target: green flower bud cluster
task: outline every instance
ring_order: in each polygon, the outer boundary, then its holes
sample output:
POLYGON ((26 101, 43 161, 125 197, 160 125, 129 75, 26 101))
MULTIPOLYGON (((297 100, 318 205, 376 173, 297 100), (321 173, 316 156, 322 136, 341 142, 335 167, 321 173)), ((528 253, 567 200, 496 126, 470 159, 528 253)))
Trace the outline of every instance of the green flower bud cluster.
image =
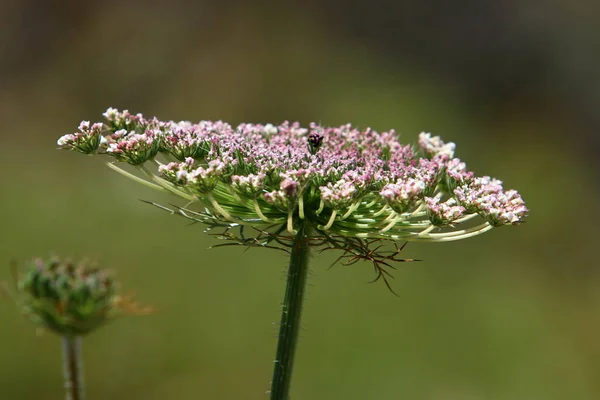
POLYGON ((26 314, 30 316, 32 320, 48 330, 61 335, 76 336, 88 334, 126 310, 123 306, 129 303, 116 293, 116 283, 109 273, 105 270, 93 267, 85 263, 76 264, 56 258, 45 260, 38 258, 29 262, 25 274, 19 279, 18 286, 20 304, 26 314))

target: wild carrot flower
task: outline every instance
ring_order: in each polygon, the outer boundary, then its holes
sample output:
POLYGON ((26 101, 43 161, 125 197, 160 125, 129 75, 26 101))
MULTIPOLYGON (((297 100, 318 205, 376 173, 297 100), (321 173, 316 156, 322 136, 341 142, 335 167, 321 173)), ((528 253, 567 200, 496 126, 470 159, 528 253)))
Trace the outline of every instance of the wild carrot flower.
POLYGON ((330 236, 345 236, 431 242, 457 240, 477 235, 497 226, 517 224, 523 220, 528 211, 518 192, 504 190, 500 181, 487 177, 475 177, 454 154, 456 146, 428 133, 421 133, 417 146, 401 145, 394 131, 379 133, 370 129, 360 130, 348 125, 333 128, 312 124, 308 129, 287 121, 280 125, 242 124, 235 128, 224 122, 165 122, 110 108, 105 114, 106 123, 82 122, 78 133, 62 136, 58 142, 60 147, 87 153, 100 153, 140 168, 154 186, 203 205, 202 210, 189 215, 198 219, 255 227, 262 230, 274 224, 285 223, 287 234, 293 234, 301 222, 309 222, 316 232, 330 236), (157 171, 152 173, 146 164, 155 164, 157 171), (478 220, 479 224, 465 225, 478 220))
MULTIPOLYGON (((70 134, 57 141, 61 148, 87 153, 103 154, 134 166, 140 174, 129 173, 112 162, 107 164, 113 169, 147 186, 178 195, 189 203, 172 211, 177 214, 225 230, 219 237, 244 246, 275 247, 291 253, 291 259, 280 344, 295 335, 300 313, 308 248, 339 249, 348 265, 363 259, 373 262, 377 279, 388 280, 390 261, 407 261, 396 258, 401 248, 386 253, 378 244, 381 240, 431 242, 453 241, 478 235, 495 227, 520 224, 529 211, 515 190, 504 190, 501 181, 486 176, 477 178, 455 154, 456 146, 428 133, 421 133, 416 146, 401 144, 394 130, 382 132, 345 125, 330 127, 313 124, 303 128, 299 123, 285 122, 279 125, 241 124, 235 127, 221 121, 182 122, 164 121, 110 108, 104 115, 108 120, 101 125, 104 139, 98 144, 82 145, 93 139, 82 129, 77 143, 70 134), (256 237, 246 237, 248 228, 254 228, 256 237)), ((282 399, 287 397, 294 344, 279 348, 271 398, 282 399)))

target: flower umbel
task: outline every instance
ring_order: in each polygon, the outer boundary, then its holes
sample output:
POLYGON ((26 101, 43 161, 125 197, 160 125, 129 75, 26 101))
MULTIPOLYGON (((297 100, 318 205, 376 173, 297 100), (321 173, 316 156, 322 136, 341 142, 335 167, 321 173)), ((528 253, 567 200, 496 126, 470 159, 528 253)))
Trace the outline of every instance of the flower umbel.
POLYGON ((477 178, 455 154, 456 146, 428 133, 421 133, 416 146, 402 145, 394 131, 378 132, 369 128, 361 130, 348 125, 328 127, 312 123, 305 129, 297 123, 285 122, 277 126, 245 123, 234 127, 222 121, 178 122, 160 120, 110 108, 104 114, 107 122, 90 124, 87 120, 81 123, 79 136, 66 135, 58 141, 61 147, 86 153, 104 154, 115 158, 110 167, 128 177, 155 189, 174 194, 186 200, 186 206, 174 210, 152 203, 173 213, 226 231, 217 237, 245 246, 281 247, 285 250, 301 225, 309 224, 311 247, 344 249, 346 255, 374 261, 377 279, 387 280, 381 269, 390 260, 384 251, 372 251, 380 240, 432 242, 454 241, 478 235, 498 226, 520 224, 529 212, 520 195, 515 190, 504 190, 502 182, 486 176, 477 178), (131 164, 141 175, 125 171, 119 164, 131 164), (255 229, 259 233, 250 239, 243 227, 255 229), (98 140, 99 131, 105 136, 98 140))
MULTIPOLYGON (((456 146, 428 133, 420 133, 417 147, 402 145, 394 131, 379 133, 370 129, 362 130, 346 125, 334 128, 311 124, 308 129, 287 121, 280 125, 242 124, 235 128, 224 122, 202 121, 198 123, 164 121, 110 108, 105 114, 108 122, 91 124, 85 120, 81 125, 79 136, 66 135, 58 141, 61 147, 87 153, 108 154, 118 161, 136 166, 148 180, 149 186, 176 194, 189 201, 201 204, 200 211, 177 210, 180 214, 209 223, 250 226, 264 231, 274 224, 285 224, 288 235, 294 234, 300 221, 310 223, 318 235, 430 242, 457 240, 477 235, 497 226, 519 224, 529 212, 519 194, 513 190, 504 191, 500 181, 487 177, 477 177, 466 168, 466 164, 454 156, 456 146), (99 132, 104 132, 103 146, 97 145, 99 132), (146 165, 154 164, 158 171, 154 172, 146 165), (479 219, 479 224, 465 223, 479 219)), ((119 168, 114 163, 110 166, 137 180, 141 178, 119 168)))

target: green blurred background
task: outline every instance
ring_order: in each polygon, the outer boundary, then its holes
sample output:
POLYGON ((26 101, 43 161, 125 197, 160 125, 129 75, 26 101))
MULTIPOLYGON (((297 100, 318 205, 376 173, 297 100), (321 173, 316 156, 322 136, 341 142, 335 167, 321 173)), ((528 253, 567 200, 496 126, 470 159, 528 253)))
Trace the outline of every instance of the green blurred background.
MULTIPOLYGON (((206 249, 217 242, 202 233, 202 229, 140 203, 137 199, 172 201, 111 171, 98 159, 56 150, 56 138, 75 129, 81 119, 98 120, 109 105, 166 119, 221 119, 231 123, 294 120, 334 125, 348 122, 381 130, 394 128, 412 143, 420 131, 430 131, 458 144, 458 155, 479 175, 494 175, 521 192, 532 212, 527 223, 456 243, 407 246, 405 256, 426 260, 399 268, 394 283, 397 299, 380 284, 366 284, 374 276, 368 263, 328 270, 334 254, 314 257, 293 386, 293 399, 530 400, 600 399, 600 281, 598 255, 599 137, 597 131, 600 94, 598 2, 488 1, 466 0, 340 2, 331 0, 280 3, 231 1, 0 1, 0 188, 0 280, 10 280, 8 262, 53 254, 91 257, 116 270, 126 289, 134 290, 141 301, 156 306, 155 315, 122 319, 84 340, 86 379, 89 399, 265 399, 270 380, 286 263, 285 256, 265 250, 206 249)), ((62 399, 59 339, 47 333, 40 337, 9 303, 0 302, 0 399, 62 399)))

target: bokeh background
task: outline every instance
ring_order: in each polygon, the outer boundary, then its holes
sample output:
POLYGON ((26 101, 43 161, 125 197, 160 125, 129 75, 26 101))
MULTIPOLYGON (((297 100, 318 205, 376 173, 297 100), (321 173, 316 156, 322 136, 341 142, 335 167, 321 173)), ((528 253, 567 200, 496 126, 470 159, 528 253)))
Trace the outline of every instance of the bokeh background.
MULTIPOLYGON (((333 255, 315 256, 293 386, 293 399, 530 400, 600 399, 600 281, 598 256, 599 138, 598 132, 600 92, 598 2, 441 0, 254 2, 236 1, 73 1, 1 0, 0 5, 0 266, 0 280, 10 280, 9 261, 53 254, 90 257, 115 270, 126 288, 157 309, 155 315, 123 319, 84 340, 86 380, 89 399, 264 399, 269 386, 286 264, 285 256, 265 250, 206 249, 217 242, 202 233, 202 229, 145 205, 137 200, 171 201, 106 169, 101 160, 56 150, 56 138, 75 129, 81 119, 98 120, 109 105, 166 119, 221 119, 231 123, 294 120, 336 125, 348 122, 381 130, 395 128, 410 143, 424 130, 458 143, 458 155, 479 175, 494 175, 521 192, 532 212, 527 223, 456 243, 406 246, 406 256, 425 260, 399 268, 394 283, 396 298, 380 284, 366 284, 373 277, 369 264, 329 268, 333 255)), ((9 302, 0 302, 0 399, 61 399, 62 391, 59 339, 47 333, 40 337, 9 302)))

